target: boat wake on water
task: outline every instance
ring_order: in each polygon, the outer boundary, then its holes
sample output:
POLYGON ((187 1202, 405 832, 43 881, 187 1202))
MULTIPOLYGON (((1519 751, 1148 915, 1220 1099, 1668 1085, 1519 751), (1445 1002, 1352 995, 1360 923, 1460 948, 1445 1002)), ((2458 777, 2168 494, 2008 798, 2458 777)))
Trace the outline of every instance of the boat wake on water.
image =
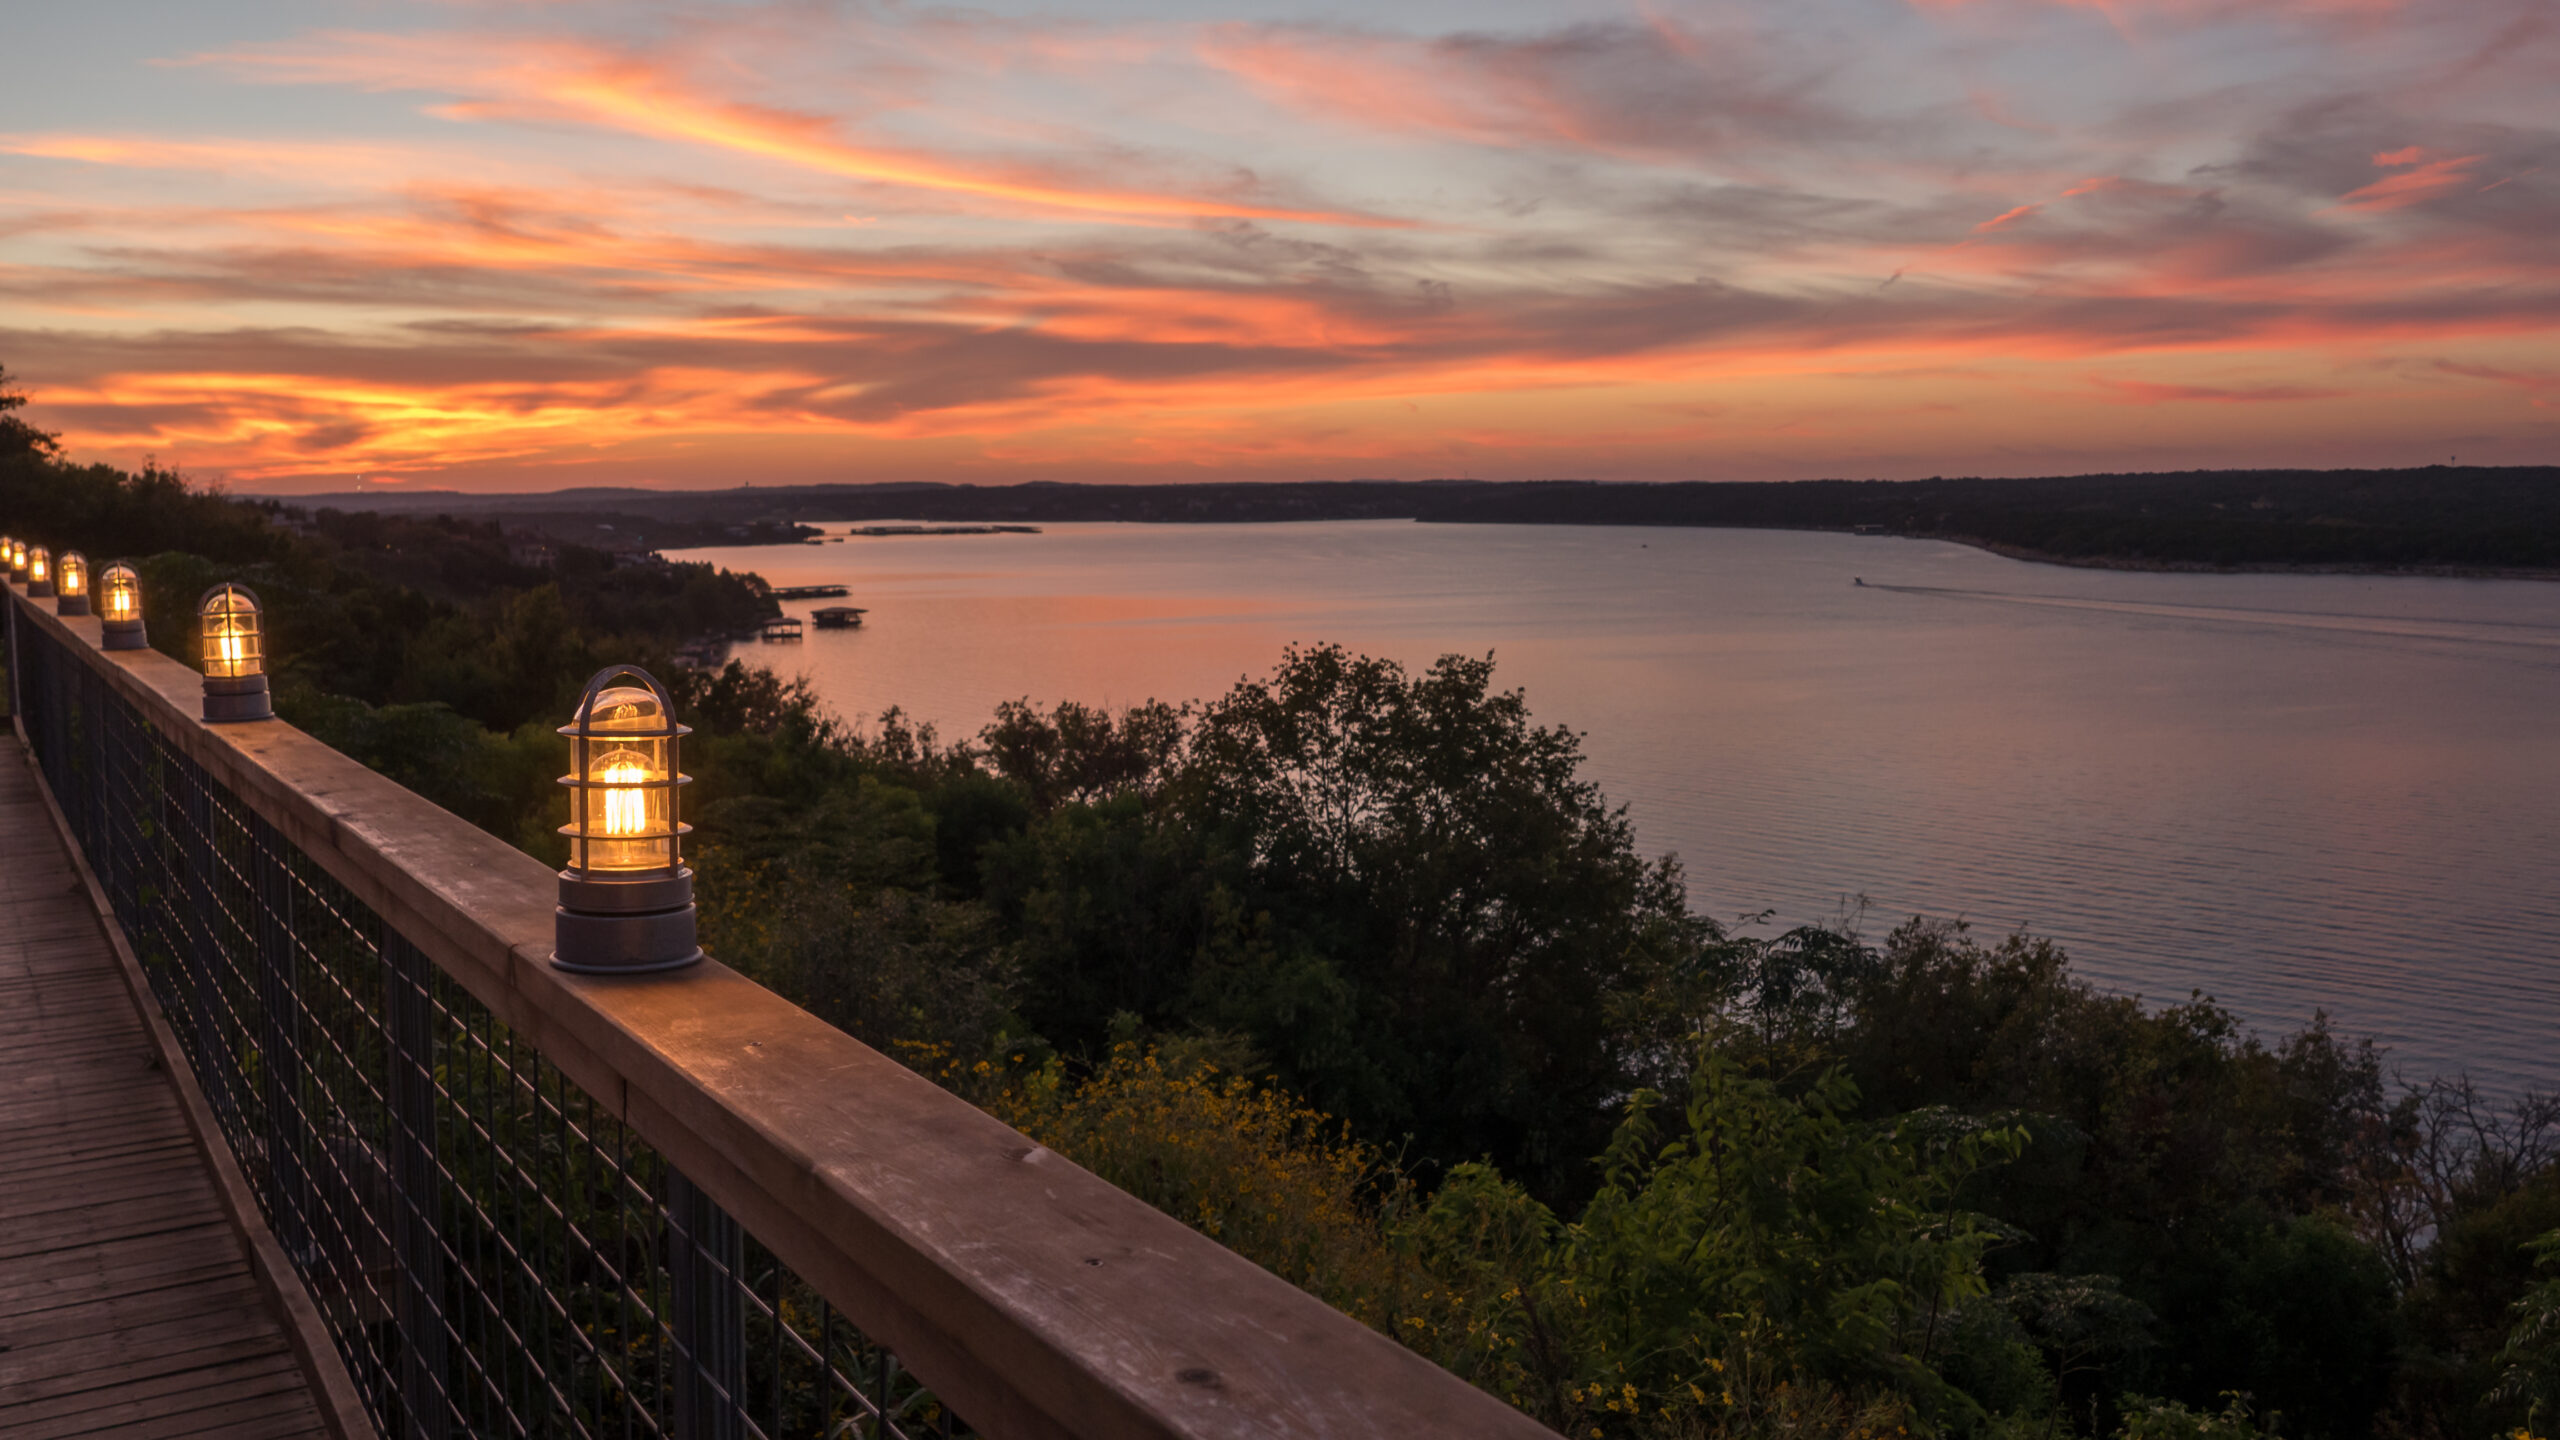
POLYGON ((1858 581, 1862 589, 2043 608, 2145 616, 2216 624, 2261 626, 2375 637, 2480 644, 2560 654, 2560 626, 2533 622, 2480 619, 2435 619, 2235 606, 2210 606, 2012 592, 1952 587, 1858 581))

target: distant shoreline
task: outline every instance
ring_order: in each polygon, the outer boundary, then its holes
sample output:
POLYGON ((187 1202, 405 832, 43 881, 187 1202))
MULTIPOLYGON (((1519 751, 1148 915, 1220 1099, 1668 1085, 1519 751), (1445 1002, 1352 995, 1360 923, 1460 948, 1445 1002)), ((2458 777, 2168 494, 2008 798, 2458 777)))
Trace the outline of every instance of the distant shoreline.
POLYGON ((2560 579, 2560 466, 2428 467, 2391 470, 2249 470, 2099 474, 2019 479, 1813 480, 1778 482, 1427 481, 1211 482, 1162 485, 1024 483, 999 487, 910 484, 749 487, 723 491, 582 490, 538 495, 409 494, 305 497, 289 505, 445 513, 499 522, 513 534, 618 550, 799 540, 808 525, 898 521, 928 525, 1030 525, 1077 522, 1212 523, 1367 520, 1805 530, 1950 540, 2016 559, 2085 568, 2212 573, 2373 574, 2447 578, 2560 579))

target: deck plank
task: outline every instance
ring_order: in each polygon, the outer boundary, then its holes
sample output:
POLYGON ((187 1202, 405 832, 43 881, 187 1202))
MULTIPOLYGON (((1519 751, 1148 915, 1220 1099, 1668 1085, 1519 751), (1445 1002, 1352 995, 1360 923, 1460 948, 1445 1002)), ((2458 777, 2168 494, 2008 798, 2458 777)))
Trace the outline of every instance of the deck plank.
POLYGON ((0 1156, 0 1364, 0 1434, 15 1440, 66 1440, 79 1436, 319 1436, 327 1433, 283 1329, 253 1280, 246 1246, 227 1218, 169 1077, 156 1066, 154 1048, 16 745, 0 748, 0 1156))

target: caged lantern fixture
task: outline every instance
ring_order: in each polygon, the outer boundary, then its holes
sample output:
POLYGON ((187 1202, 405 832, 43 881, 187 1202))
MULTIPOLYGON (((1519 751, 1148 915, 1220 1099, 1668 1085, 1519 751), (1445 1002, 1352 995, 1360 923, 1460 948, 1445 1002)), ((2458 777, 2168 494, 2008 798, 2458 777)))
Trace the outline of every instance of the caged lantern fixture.
POLYGON ((90 579, 88 562, 82 552, 66 550, 57 558, 55 579, 56 613, 62 616, 84 616, 91 613, 90 579))
POLYGON ((28 547, 23 540, 13 540, 9 550, 8 560, 11 582, 23 584, 27 582, 30 560, 28 547))
POLYGON ((101 620, 101 648, 107 650, 140 650, 149 646, 145 631, 137 573, 129 564, 120 561, 107 564, 97 580, 99 613, 101 620))
POLYGON ((570 740, 571 767, 559 782, 570 791, 569 866, 560 873, 553 964, 581 973, 638 973, 679 968, 699 961, 691 871, 682 864, 681 837, 692 828, 680 822, 679 788, 691 781, 678 770, 680 741, 691 729, 675 722, 671 695, 653 676, 634 666, 611 666, 593 676, 581 695, 573 722, 558 731, 570 740))
POLYGON ((253 591, 227 581, 206 590, 198 605, 203 661, 203 718, 210 723, 272 719, 273 713, 263 655, 261 610, 253 591))
POLYGON ((27 594, 32 598, 51 598, 55 594, 51 553, 47 547, 37 546, 24 551, 27 594))

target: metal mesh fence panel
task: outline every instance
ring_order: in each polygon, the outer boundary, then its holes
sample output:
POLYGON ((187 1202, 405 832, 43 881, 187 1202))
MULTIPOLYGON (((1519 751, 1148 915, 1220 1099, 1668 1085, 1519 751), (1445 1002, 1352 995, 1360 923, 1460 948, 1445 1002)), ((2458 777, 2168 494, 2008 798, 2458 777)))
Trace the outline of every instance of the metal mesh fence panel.
POLYGON ((659 1156, 115 692, 91 662, 9 606, 10 689, 31 746, 272 1229, 304 1281, 384 1436, 404 1440, 473 1436, 920 1440, 966 1433, 937 1397, 659 1156))

